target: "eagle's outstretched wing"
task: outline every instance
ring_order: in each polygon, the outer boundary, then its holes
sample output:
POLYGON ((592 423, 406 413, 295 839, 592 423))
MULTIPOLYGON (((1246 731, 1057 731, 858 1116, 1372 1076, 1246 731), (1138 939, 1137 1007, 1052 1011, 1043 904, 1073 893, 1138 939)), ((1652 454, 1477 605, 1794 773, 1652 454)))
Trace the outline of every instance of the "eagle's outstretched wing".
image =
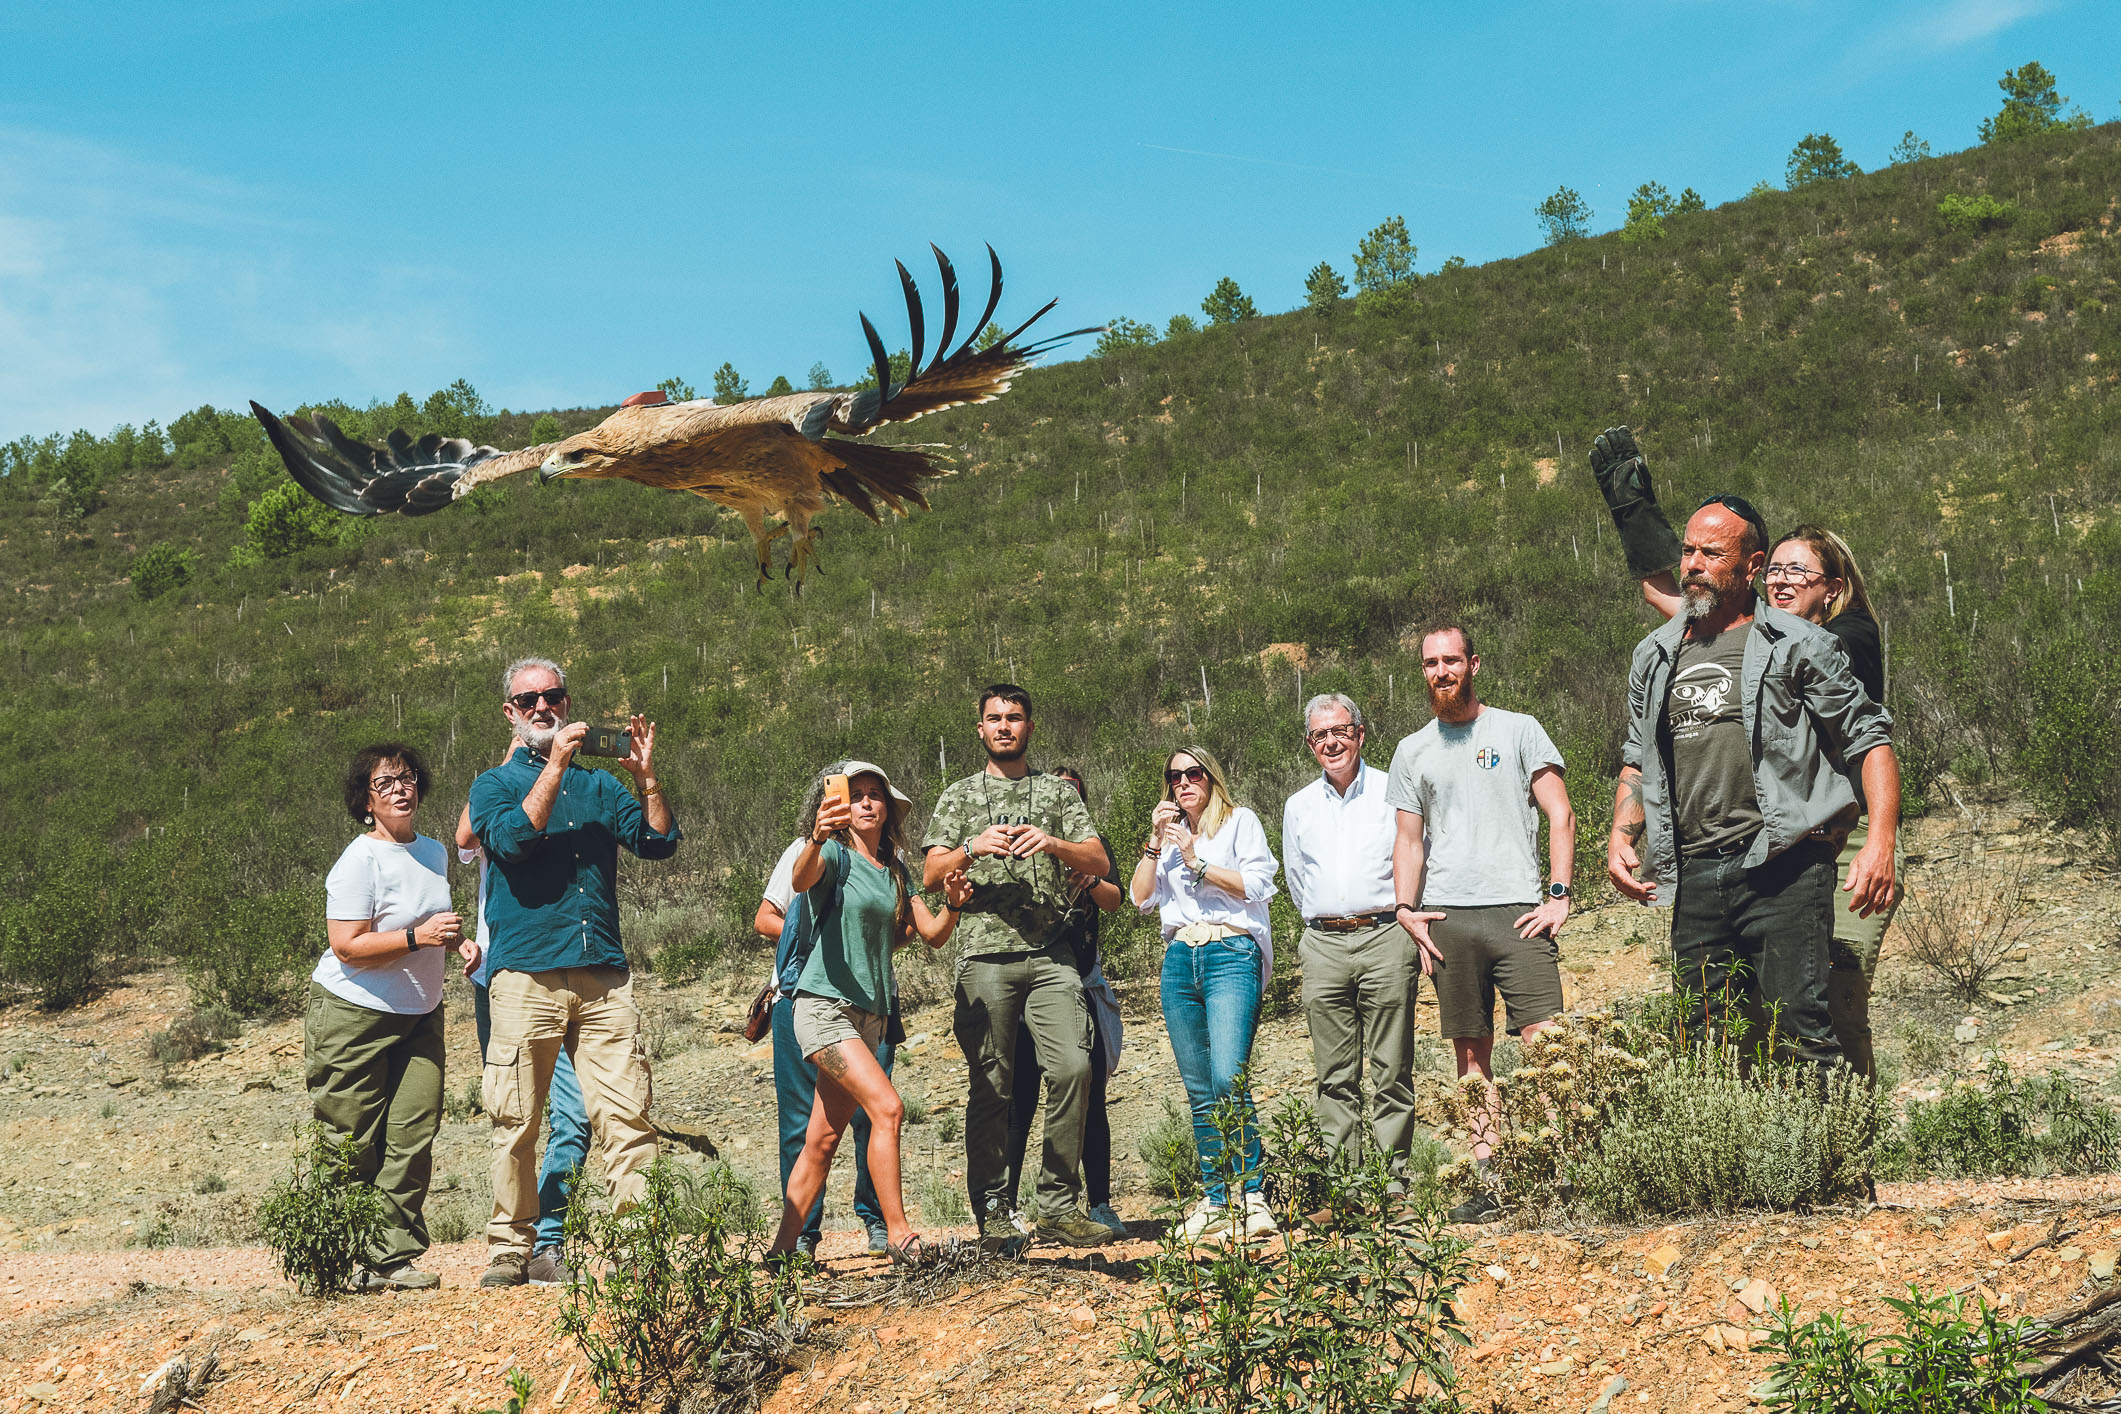
POLYGON ((556 444, 543 444, 506 453, 459 438, 443 438, 431 433, 415 441, 399 429, 391 431, 383 448, 372 447, 347 437, 328 416, 292 416, 284 421, 253 400, 251 408, 293 478, 313 496, 334 509, 354 515, 374 515, 395 511, 408 515, 428 514, 449 504, 471 484, 539 466, 556 444))

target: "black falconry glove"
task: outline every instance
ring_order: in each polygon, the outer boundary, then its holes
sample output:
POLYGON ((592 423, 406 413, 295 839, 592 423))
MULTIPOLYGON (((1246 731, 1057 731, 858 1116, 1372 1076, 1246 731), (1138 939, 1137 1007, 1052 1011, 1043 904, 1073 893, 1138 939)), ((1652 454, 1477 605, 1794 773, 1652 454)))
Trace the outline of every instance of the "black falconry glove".
POLYGON ((1612 516, 1632 576, 1640 580, 1674 568, 1680 561, 1680 542, 1656 499, 1646 461, 1628 426, 1608 428, 1595 439, 1589 453, 1590 467, 1612 516))

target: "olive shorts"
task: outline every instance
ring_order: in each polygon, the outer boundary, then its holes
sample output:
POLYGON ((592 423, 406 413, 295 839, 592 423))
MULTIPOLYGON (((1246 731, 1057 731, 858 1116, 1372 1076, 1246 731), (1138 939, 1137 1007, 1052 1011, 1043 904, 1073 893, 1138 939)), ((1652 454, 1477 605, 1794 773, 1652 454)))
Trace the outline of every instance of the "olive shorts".
POLYGON ((888 1017, 868 1011, 840 998, 798 992, 793 999, 792 1021, 797 1047, 805 1059, 813 1059, 818 1053, 843 1041, 856 1040, 873 1052, 882 1045, 888 1021, 888 1017))
POLYGON ((1445 917, 1429 925, 1442 959, 1431 981, 1437 993, 1441 1035, 1448 1039, 1491 1038, 1497 992, 1505 1003, 1507 1028, 1512 1032, 1555 1018, 1565 1009, 1558 965, 1558 944, 1551 936, 1519 937, 1514 921, 1537 906, 1527 903, 1488 906, 1423 905, 1443 910, 1445 917))

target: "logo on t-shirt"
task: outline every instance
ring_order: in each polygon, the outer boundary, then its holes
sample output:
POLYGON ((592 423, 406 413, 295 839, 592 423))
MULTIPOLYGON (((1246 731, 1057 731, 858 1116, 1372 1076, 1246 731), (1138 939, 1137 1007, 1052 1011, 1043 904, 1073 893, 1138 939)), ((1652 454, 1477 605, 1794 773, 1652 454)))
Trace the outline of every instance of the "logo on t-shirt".
POLYGON ((1670 724, 1674 734, 1687 733, 1732 715, 1732 698, 1733 676, 1728 667, 1718 662, 1709 661, 1690 666, 1678 674, 1672 682, 1670 724))
POLYGON ((1502 759, 1499 752, 1488 746, 1481 746, 1474 754, 1473 759, 1476 765, 1485 770, 1494 770, 1501 764, 1502 759))

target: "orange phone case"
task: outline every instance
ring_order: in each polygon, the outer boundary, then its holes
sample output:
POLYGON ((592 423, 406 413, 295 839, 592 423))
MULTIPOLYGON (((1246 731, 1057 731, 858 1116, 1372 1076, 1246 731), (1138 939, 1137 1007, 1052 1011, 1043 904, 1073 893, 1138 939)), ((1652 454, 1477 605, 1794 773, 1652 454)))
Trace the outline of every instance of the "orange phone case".
POLYGON ((846 775, 833 775, 826 778, 824 786, 825 799, 845 804, 850 803, 850 778, 846 775))

